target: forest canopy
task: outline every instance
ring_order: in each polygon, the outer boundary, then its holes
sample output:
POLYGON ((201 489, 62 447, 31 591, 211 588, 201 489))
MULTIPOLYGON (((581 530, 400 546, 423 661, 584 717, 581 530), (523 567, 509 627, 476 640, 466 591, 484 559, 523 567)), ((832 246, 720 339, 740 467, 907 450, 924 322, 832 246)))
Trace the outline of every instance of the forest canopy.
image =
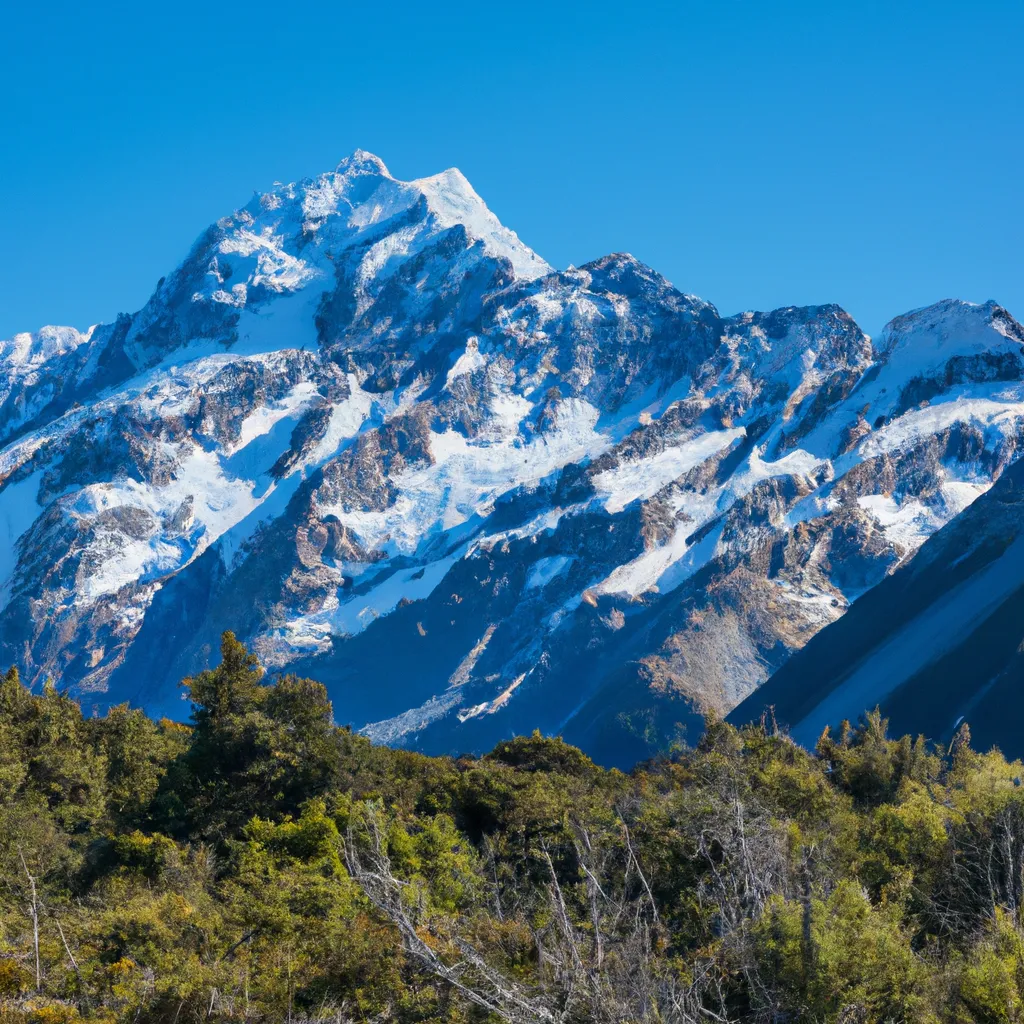
POLYGON ((0 1022, 386 1021, 407 1022, 990 1022, 1024 1020, 1024 770, 995 751, 975 752, 965 725, 949 748, 937 749, 922 737, 889 738, 878 711, 824 733, 814 753, 803 750, 768 722, 740 729, 712 719, 697 747, 672 751, 627 773, 603 770, 577 749, 539 734, 507 740, 483 757, 436 758, 379 746, 335 723, 324 686, 289 674, 267 681, 255 659, 230 633, 223 636, 220 666, 185 681, 193 704, 190 725, 150 718, 125 704, 93 718, 51 685, 32 693, 13 668, 0 681, 0 1022))

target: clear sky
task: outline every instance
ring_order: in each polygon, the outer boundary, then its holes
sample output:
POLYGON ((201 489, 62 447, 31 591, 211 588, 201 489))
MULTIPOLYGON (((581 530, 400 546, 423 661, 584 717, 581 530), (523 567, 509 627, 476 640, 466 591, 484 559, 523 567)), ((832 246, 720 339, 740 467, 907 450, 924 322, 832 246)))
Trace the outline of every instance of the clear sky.
POLYGON ((207 224, 246 202, 255 189, 327 170, 357 146, 378 153, 397 177, 413 178, 458 165, 499 218, 559 268, 625 249, 725 312, 838 301, 872 334, 894 315, 941 298, 996 299, 1024 319, 1024 2, 708 0, 697 3, 422 2, 287 2, 65 3, 8 3, 0 25, 0 338, 50 322, 86 326, 138 308, 207 224))

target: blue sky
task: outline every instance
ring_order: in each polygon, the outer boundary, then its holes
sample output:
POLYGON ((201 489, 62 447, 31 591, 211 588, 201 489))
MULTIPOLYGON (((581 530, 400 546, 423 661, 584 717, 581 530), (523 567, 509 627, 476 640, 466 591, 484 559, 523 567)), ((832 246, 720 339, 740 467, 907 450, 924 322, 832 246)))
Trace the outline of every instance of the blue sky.
POLYGON ((575 3, 284 3, 184 2, 173 4, 12 4, 5 7, 0 81, 0 337, 48 323, 90 324, 138 307, 206 225, 245 202, 257 188, 326 170, 358 146, 378 153, 397 177, 413 178, 458 165, 499 217, 559 268, 625 249, 725 311, 839 301, 872 333, 897 313, 948 296, 998 300, 1024 318, 1024 79, 1018 68, 1024 33, 1024 3, 842 3, 727 0, 675 4, 575 3))

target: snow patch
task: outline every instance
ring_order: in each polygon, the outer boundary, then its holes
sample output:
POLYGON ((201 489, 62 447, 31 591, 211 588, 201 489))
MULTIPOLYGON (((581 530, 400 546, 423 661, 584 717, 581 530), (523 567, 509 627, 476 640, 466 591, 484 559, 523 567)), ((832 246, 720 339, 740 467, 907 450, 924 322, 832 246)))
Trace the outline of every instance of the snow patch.
POLYGON ((943 520, 917 498, 911 498, 900 504, 892 498, 882 495, 871 495, 858 497, 858 504, 873 517, 884 532, 887 538, 906 554, 914 552, 943 524, 943 520))
POLYGON ((599 414, 590 404, 573 398, 560 404, 557 429, 526 442, 515 430, 530 405, 516 396, 508 395, 495 399, 489 432, 472 441, 454 429, 429 435, 434 464, 407 470, 392 478, 398 494, 394 503, 384 511, 366 511, 338 506, 322 507, 322 514, 333 514, 368 548, 381 550, 388 554, 414 554, 424 540, 465 523, 475 517, 486 518, 499 496, 514 488, 534 486, 559 467, 594 456, 608 446, 608 439, 593 430, 599 414))
POLYGON ((16 571, 19 558, 18 543, 43 510, 37 499, 44 470, 37 470, 24 479, 7 485, 0 491, 0 607, 5 607, 9 599, 10 584, 16 571))
POLYGON ((246 448, 255 440, 266 435, 283 419, 296 419, 318 394, 316 384, 310 381, 303 381, 296 385, 282 400, 261 405, 242 422, 238 442, 231 448, 227 449, 226 454, 233 454, 246 448))
POLYGON ((646 459, 623 460, 616 466, 593 477, 591 482, 608 512, 617 513, 633 501, 650 498, 666 485, 720 452, 738 438, 745 435, 745 428, 738 428, 704 433, 691 440, 669 447, 646 459))
POLYGON ((475 336, 468 339, 465 351, 461 354, 448 372, 446 379, 446 386, 450 386, 453 381, 459 377, 470 374, 487 365, 487 359, 479 350, 478 340, 475 336))
POLYGON ((540 559, 534 563, 525 585, 525 590, 542 589, 563 572, 571 564, 574 559, 567 556, 558 555, 540 559))

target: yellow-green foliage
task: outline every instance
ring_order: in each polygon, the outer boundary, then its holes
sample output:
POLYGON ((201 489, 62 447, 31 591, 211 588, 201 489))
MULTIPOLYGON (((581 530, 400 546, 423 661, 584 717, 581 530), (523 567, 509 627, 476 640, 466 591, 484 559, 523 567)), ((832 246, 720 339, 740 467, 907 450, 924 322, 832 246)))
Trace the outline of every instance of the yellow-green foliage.
POLYGON ((519 999, 520 1020, 684 1022, 1024 1022, 1024 797, 1021 765, 972 750, 965 730, 948 750, 919 739, 889 739, 880 713, 823 735, 814 754, 762 728, 737 729, 715 721, 698 744, 628 774, 600 769, 574 747, 539 734, 507 740, 484 758, 435 758, 378 747, 334 724, 323 686, 294 676, 268 682, 243 646, 226 634, 220 667, 189 680, 195 708, 190 726, 153 720, 123 705, 90 720, 52 687, 32 694, 11 671, 0 682, 0 1022, 157 1022, 325 1020, 482 1023, 509 1019, 486 1000, 519 999))
POLYGON ((1020 931, 1003 908, 997 908, 992 921, 987 926, 983 938, 973 946, 962 969, 959 985, 964 1007, 961 1019, 984 1024, 1003 1022, 1016 1022, 1024 1019, 1024 945, 1020 931))
POLYGON ((851 879, 843 879, 826 898, 814 897, 801 901, 773 897, 766 912, 754 926, 755 944, 773 967, 779 989, 789 994, 790 1005, 799 1006, 809 1019, 833 1022, 852 1007, 861 1008, 870 1020, 916 1019, 924 965, 914 954, 895 907, 873 905, 864 889, 851 879))

